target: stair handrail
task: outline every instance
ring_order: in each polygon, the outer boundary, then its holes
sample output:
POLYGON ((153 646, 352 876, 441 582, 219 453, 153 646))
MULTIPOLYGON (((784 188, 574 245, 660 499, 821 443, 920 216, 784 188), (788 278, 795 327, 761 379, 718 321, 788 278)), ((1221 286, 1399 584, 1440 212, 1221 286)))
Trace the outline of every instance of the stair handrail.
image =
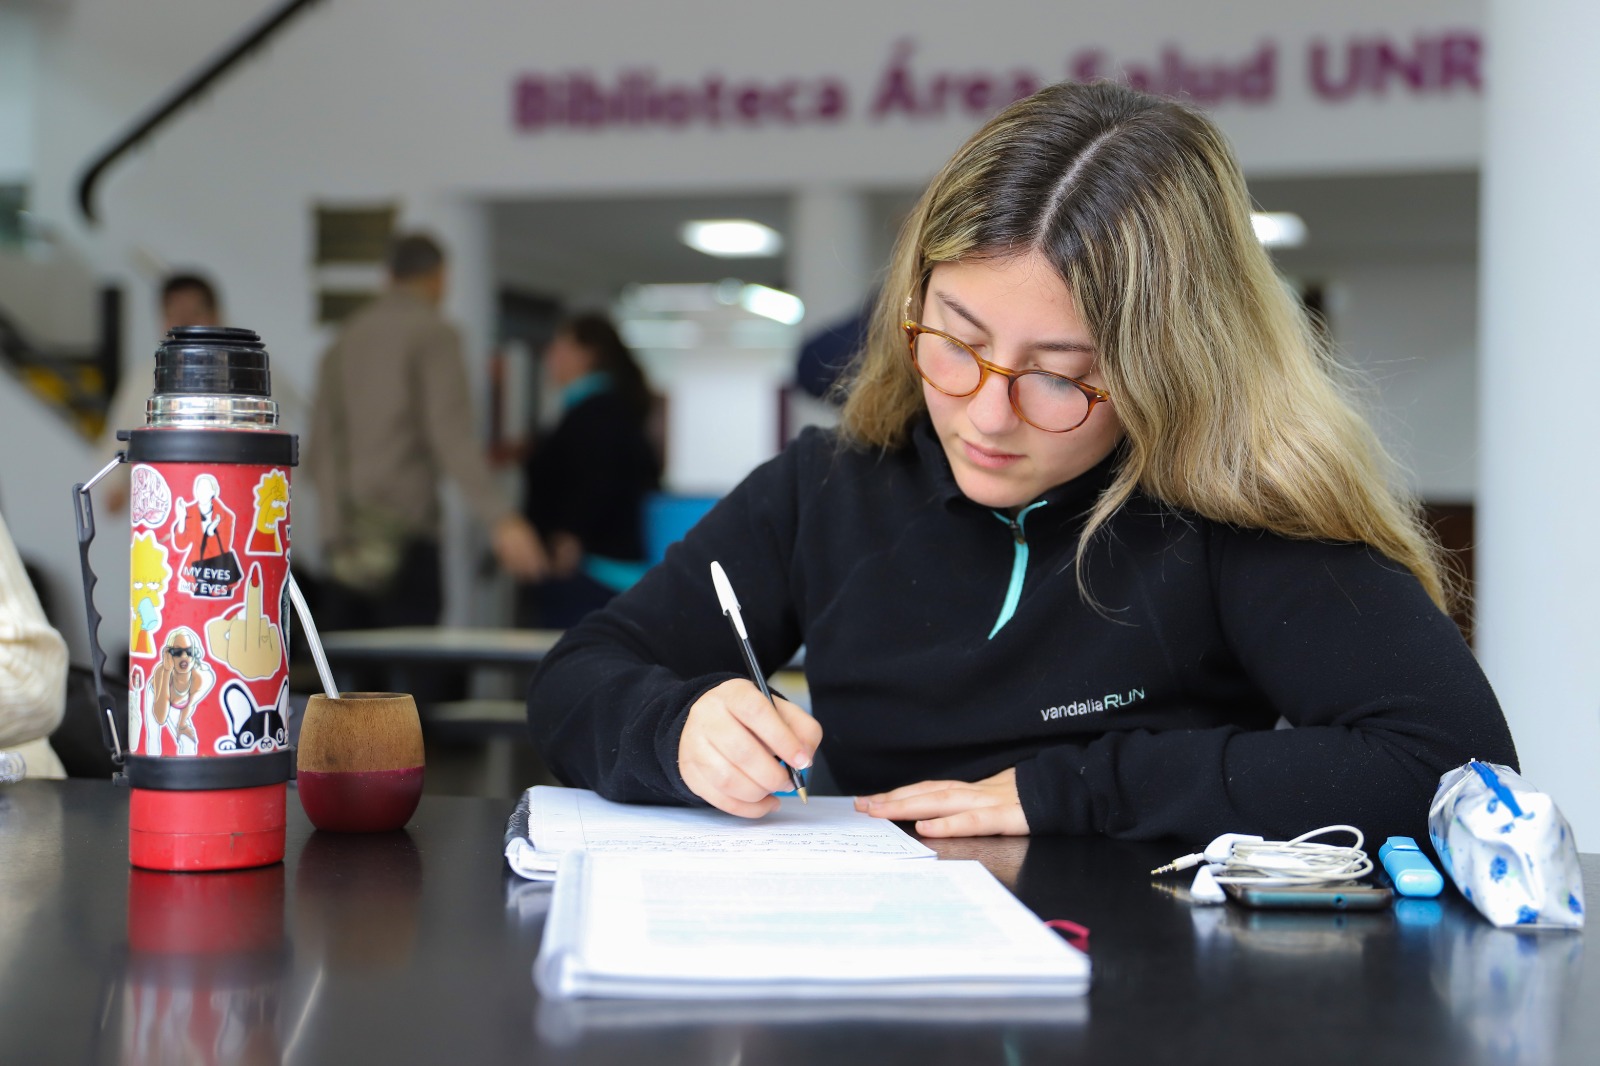
POLYGON ((94 190, 103 173, 119 158, 155 131, 186 105, 191 103, 235 65, 277 33, 295 17, 318 0, 286 0, 236 39, 234 43, 187 78, 113 143, 96 157, 80 178, 78 186, 78 205, 86 221, 92 225, 98 223, 93 201, 94 190))

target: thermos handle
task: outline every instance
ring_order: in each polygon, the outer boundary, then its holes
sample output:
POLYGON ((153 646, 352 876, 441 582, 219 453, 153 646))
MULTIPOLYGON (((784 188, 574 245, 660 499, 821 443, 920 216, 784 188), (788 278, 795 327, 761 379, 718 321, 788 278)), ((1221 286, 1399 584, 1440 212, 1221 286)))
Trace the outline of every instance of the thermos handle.
POLYGON ((106 658, 99 640, 98 629, 103 618, 96 609, 93 592, 98 579, 91 568, 90 546, 94 537, 95 529, 90 491, 94 485, 126 460, 126 452, 118 451, 113 459, 87 482, 73 485, 73 499, 79 546, 89 639, 97 704, 100 710, 103 739, 115 765, 119 767, 124 764, 125 755, 116 721, 114 705, 104 687, 103 674, 106 658))

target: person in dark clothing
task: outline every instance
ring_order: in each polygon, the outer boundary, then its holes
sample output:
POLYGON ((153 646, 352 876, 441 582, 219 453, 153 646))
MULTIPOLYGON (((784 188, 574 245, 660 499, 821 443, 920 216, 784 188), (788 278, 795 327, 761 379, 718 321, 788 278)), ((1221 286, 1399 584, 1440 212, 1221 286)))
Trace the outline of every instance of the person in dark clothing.
POLYGON ((609 319, 600 314, 583 314, 564 322, 543 354, 546 380, 559 390, 563 412, 554 430, 537 442, 524 465, 524 513, 543 534, 552 565, 552 576, 539 584, 524 587, 518 609, 522 624, 565 629, 637 579, 645 556, 641 513, 645 496, 659 485, 660 462, 645 430, 651 398, 645 376, 609 319))
POLYGON ((868 301, 859 309, 811 334, 802 342, 796 361, 796 386, 815 398, 835 403, 843 402, 836 386, 856 354, 864 346, 872 314, 872 301, 868 301))
POLYGON ((1420 835, 1439 774, 1474 757, 1516 765, 1511 737, 1494 695, 1444 608, 1449 599, 1437 548, 1372 431, 1345 398, 1325 349, 1252 235, 1245 183, 1219 131, 1199 112, 1119 85, 1055 85, 1000 112, 935 177, 901 237, 836 433, 809 431, 735 490, 636 587, 571 631, 543 664, 529 691, 529 720, 547 763, 561 779, 627 802, 705 803, 747 818, 771 812, 788 775, 776 756, 802 767, 818 756, 861 809, 936 836, 1054 832, 1205 841, 1225 831, 1285 838, 1335 822, 1358 825, 1375 845, 1391 834, 1420 835), (769 705, 745 675, 706 571, 714 559, 728 570, 758 659, 773 668, 804 644, 814 719, 784 699, 769 705))

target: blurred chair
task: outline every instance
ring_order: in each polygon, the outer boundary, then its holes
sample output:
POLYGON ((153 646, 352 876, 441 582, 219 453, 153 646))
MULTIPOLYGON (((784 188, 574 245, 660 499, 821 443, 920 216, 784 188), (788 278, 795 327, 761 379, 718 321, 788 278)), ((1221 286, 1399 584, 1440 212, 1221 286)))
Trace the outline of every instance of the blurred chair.
POLYGON ((651 566, 663 560, 667 547, 683 538, 687 533, 721 498, 714 496, 682 495, 663 492, 655 492, 646 497, 643 516, 646 563, 651 566))
MULTIPOLYGON (((512 797, 529 785, 557 783, 528 742, 525 707, 521 698, 473 698, 419 703, 431 766, 426 791, 448 794, 468 794, 512 797)), ((592 568, 593 559, 585 562, 586 573, 606 586, 621 591, 640 579, 649 568, 660 562, 669 546, 682 538, 720 498, 653 492, 646 497, 642 517, 646 558, 637 564, 604 559, 602 567, 592 568)), ((791 687, 804 698, 804 675, 794 674, 788 680, 791 687)))

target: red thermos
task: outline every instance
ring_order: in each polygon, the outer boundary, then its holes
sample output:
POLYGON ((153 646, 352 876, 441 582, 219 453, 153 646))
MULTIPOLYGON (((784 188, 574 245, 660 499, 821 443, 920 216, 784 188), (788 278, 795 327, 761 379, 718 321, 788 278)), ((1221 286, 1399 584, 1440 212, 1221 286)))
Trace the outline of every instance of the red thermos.
POLYGON ((277 404, 271 399, 268 353, 255 332, 233 328, 183 327, 171 331, 156 354, 155 385, 142 427, 118 433, 128 447, 90 481, 73 487, 92 648, 106 740, 131 789, 129 822, 130 862, 158 870, 208 870, 259 866, 283 859, 286 790, 292 762, 287 736, 288 682, 289 473, 297 461, 297 438, 278 429, 277 404), (125 743, 100 679, 103 663, 87 548, 95 534, 89 488, 122 461, 130 464, 129 700, 125 743))

